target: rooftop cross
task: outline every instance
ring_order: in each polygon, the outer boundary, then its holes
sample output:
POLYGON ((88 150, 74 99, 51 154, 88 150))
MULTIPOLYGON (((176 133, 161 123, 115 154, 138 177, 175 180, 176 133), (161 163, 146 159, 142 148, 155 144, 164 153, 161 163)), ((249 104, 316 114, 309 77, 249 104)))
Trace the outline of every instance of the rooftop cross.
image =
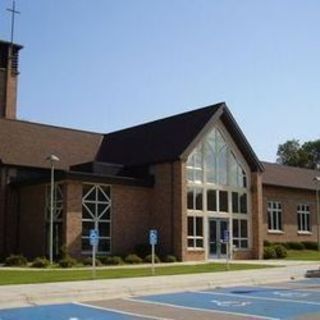
POLYGON ((12 4, 12 8, 8 8, 7 11, 11 12, 11 44, 13 44, 14 36, 15 19, 15 16, 16 14, 20 14, 20 12, 16 10, 16 7, 15 0, 13 0, 12 4))

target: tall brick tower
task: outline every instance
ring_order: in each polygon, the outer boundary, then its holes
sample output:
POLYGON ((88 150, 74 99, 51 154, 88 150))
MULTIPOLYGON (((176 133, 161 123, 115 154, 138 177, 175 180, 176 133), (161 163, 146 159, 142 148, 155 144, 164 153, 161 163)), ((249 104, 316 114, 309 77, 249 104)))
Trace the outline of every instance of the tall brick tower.
POLYGON ((4 41, 0 40, 0 118, 16 119, 17 90, 18 76, 18 60, 19 50, 23 48, 21 45, 13 44, 9 42, 4 41))

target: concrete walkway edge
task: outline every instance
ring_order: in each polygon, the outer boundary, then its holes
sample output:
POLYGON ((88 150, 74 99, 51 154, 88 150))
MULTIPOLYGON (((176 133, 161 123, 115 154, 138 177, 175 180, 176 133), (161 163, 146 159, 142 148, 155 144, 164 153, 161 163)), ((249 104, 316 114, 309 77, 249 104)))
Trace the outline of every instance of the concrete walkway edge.
POLYGON ((279 267, 263 269, 208 273, 181 275, 118 279, 65 282, 37 284, 0 286, 0 309, 27 306, 46 304, 63 303, 77 301, 99 300, 160 293, 213 288, 224 286, 247 285, 255 285, 302 279, 308 269, 319 269, 319 264, 311 263, 295 264, 279 267))

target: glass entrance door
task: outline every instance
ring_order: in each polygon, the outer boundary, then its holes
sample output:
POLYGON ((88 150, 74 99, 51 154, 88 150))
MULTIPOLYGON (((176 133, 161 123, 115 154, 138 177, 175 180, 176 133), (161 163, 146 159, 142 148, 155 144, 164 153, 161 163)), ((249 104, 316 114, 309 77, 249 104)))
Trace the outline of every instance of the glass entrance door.
POLYGON ((226 258, 227 252, 227 245, 228 244, 223 241, 225 231, 230 229, 228 227, 229 224, 227 219, 209 219, 209 258, 216 259, 226 258))

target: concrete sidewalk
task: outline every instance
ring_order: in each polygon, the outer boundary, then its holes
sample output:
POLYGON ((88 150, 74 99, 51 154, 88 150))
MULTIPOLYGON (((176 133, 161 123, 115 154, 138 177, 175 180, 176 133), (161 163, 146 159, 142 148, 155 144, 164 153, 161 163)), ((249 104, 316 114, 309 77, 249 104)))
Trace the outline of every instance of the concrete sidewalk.
MULTIPOLYGON (((133 278, 106 280, 99 280, 68 282, 22 285, 16 285, 0 286, 0 309, 7 308, 44 304, 71 302, 76 301, 111 299, 138 295, 142 295, 165 292, 169 292, 198 289, 205 289, 225 286, 263 284, 268 283, 302 279, 307 269, 318 269, 320 264, 315 262, 295 261, 262 261, 263 264, 272 264, 280 267, 264 269, 209 273, 182 275, 145 277, 141 278, 133 278)), ((252 263, 260 263, 257 261, 252 261, 252 263)))

